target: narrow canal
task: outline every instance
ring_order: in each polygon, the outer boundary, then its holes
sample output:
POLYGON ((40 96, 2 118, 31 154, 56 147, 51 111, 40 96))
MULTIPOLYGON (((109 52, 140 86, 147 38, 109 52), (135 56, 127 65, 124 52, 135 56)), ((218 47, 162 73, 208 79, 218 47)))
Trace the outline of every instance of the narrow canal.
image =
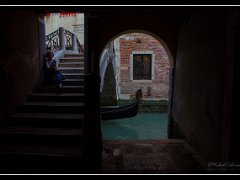
POLYGON ((106 140, 140 140, 161 139, 167 139, 168 135, 168 122, 167 113, 153 112, 139 112, 137 116, 131 118, 121 119, 110 120, 106 121, 102 121, 102 129, 103 139, 106 140))

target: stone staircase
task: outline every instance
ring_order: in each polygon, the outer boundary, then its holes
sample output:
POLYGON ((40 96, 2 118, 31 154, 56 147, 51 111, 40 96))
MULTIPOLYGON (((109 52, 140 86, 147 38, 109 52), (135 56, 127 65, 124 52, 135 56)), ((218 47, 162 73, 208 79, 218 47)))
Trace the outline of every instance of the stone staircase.
POLYGON ((64 173, 82 173, 83 164, 81 164, 82 156, 82 125, 84 117, 84 67, 83 54, 78 55, 67 55, 59 61, 59 68, 65 77, 61 94, 57 94, 55 87, 40 86, 28 97, 28 101, 21 104, 16 113, 7 117, 0 127, 0 173, 5 173, 30 174, 34 173, 41 174, 55 173, 59 174, 64 173))
POLYGON ((64 80, 63 81, 63 86, 83 86, 84 84, 84 78, 83 80, 84 74, 84 62, 83 60, 84 58, 82 53, 80 56, 76 55, 65 55, 65 57, 61 59, 60 58, 59 68, 60 70, 63 74, 66 79, 64 80))

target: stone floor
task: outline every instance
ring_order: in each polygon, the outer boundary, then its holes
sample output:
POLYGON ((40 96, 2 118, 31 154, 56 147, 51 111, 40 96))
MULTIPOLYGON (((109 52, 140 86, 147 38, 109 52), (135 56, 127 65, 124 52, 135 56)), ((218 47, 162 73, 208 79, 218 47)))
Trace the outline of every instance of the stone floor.
POLYGON ((126 141, 109 141, 105 140, 103 144, 104 148, 103 154, 102 171, 103 174, 201 174, 205 173, 206 162, 201 156, 197 154, 191 146, 183 140, 148 140, 126 141))

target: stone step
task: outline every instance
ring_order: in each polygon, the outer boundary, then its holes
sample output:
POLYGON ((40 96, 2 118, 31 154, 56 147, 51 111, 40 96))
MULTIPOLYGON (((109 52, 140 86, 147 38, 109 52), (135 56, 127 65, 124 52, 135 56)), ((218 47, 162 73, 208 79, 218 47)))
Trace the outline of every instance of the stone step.
POLYGON ((84 93, 64 93, 60 94, 52 93, 33 93, 29 96, 28 100, 30 101, 45 102, 83 102, 84 100, 84 93))
MULTIPOLYGON (((84 91, 84 86, 63 86, 61 90, 61 93, 83 93, 84 91)), ((34 92, 37 93, 56 93, 58 92, 55 86, 39 86, 39 88, 38 86, 34 92)))
POLYGON ((65 79, 84 79, 84 74, 82 73, 62 73, 65 79))
POLYGON ((82 130, 80 129, 55 128, 23 127, 1 127, 0 130, 0 139, 1 145, 18 145, 39 146, 44 146, 63 147, 63 146, 70 147, 81 147, 82 130))
POLYGON ((35 112, 52 113, 77 113, 79 114, 84 112, 84 103, 74 102, 26 102, 22 104, 21 104, 18 109, 21 112, 35 112))
POLYGON ((62 81, 63 86, 75 86, 73 85, 80 86, 84 86, 84 80, 82 79, 66 79, 62 81))
POLYGON ((59 60, 60 63, 75 62, 84 62, 84 57, 80 57, 79 55, 79 57, 73 56, 74 57, 68 56, 70 57, 64 57, 59 60))
POLYGON ((83 57, 84 57, 84 53, 76 54, 67 54, 66 52, 65 57, 80 57, 78 56, 83 57))
POLYGON ((1 123, 1 126, 6 127, 36 127, 55 128, 82 128, 83 124, 84 115, 79 113, 80 114, 72 114, 68 113, 64 114, 56 113, 42 113, 44 112, 35 113, 25 112, 27 113, 20 112, 11 115, 7 117, 7 119, 1 123))
POLYGON ((62 67, 65 68, 70 68, 75 67, 84 68, 84 63, 82 62, 63 62, 65 63, 60 63, 58 64, 60 69, 62 67))
POLYGON ((73 68, 68 68, 60 67, 59 69, 61 73, 84 73, 84 68, 82 67, 83 68, 78 68, 74 67, 76 68, 71 67, 73 68))
POLYGON ((9 145, 7 146, 0 146, 0 173, 11 173, 9 174, 16 173, 23 174, 48 173, 77 173, 81 172, 81 168, 79 168, 80 163, 82 159, 82 152, 81 148, 77 147, 74 148, 70 147, 53 147, 33 146, 9 145))
POLYGON ((24 146, 10 145, 4 146, 0 145, 0 154, 19 154, 36 155, 45 156, 66 157, 80 157, 81 155, 81 148, 77 147, 60 147, 42 146, 24 146))

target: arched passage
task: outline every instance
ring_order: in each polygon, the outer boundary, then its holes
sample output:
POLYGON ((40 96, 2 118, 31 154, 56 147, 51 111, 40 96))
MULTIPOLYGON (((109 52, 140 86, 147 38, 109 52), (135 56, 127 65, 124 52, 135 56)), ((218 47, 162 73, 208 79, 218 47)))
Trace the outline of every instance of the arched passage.
MULTIPOLYGON (((174 65, 173 57, 168 47, 164 41, 158 36, 148 31, 142 30, 134 29, 119 33, 109 40, 102 52, 100 62, 100 75, 102 80, 101 83, 101 93, 104 88, 105 84, 105 72, 109 64, 113 65, 114 73, 111 74, 115 79, 116 89, 117 95, 117 99, 130 99, 134 97, 134 93, 137 89, 142 88, 144 97, 147 100, 153 99, 164 100, 162 99, 168 100, 169 104, 168 107, 170 115, 171 102, 172 82, 171 70, 173 69, 174 65), (149 62, 149 77, 143 77, 134 77, 138 74, 142 76, 142 72, 138 73, 134 68, 136 68, 135 58, 139 56, 141 58, 147 58, 144 56, 149 56, 151 60, 149 62)), ((116 97, 112 97, 113 99, 116 97)))
POLYGON ((175 62, 173 58, 172 54, 169 48, 163 39, 164 38, 162 38, 155 34, 149 31, 144 30, 140 29, 132 29, 130 30, 124 31, 114 36, 109 40, 105 46, 102 51, 101 58, 104 54, 104 50, 106 50, 112 41, 117 38, 121 36, 122 35, 132 33, 141 33, 151 36, 160 42, 160 43, 164 48, 164 49, 167 53, 169 58, 170 68, 174 68, 175 64, 175 62))

